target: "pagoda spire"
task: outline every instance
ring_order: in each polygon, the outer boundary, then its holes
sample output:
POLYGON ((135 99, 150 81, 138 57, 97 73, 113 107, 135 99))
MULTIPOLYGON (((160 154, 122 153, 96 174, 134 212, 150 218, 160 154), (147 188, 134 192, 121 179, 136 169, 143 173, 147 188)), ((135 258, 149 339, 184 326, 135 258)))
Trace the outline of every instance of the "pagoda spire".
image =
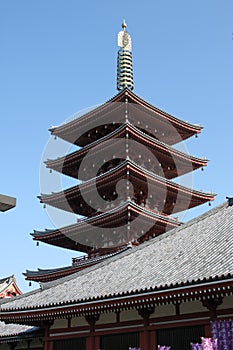
POLYGON ((132 56, 132 41, 130 36, 126 29, 127 26, 125 20, 123 20, 122 25, 122 29, 118 34, 118 46, 121 48, 118 50, 117 67, 117 90, 121 91, 125 88, 132 90, 134 89, 133 73, 132 56))

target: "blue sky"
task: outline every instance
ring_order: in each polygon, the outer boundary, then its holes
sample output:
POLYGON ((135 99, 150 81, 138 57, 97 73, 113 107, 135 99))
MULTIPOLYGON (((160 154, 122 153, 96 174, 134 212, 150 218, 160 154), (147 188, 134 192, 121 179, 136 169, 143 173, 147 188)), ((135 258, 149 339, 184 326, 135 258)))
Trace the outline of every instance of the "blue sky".
MULTIPOLYGON (((135 93, 159 108, 184 120, 204 125, 204 129, 200 137, 189 140, 187 146, 190 153, 199 156, 205 156, 211 161, 204 172, 196 171, 193 180, 194 188, 219 193, 211 207, 224 203, 226 196, 233 196, 232 177, 233 47, 233 2, 229 0, 163 1, 94 1, 85 2, 70 0, 42 0, 38 1, 24 0, 19 1, 1 0, 0 5, 0 93, 1 97, 0 110, 1 125, 0 130, 1 187, 0 193, 17 197, 17 208, 1 215, 1 263, 0 278, 14 273, 20 287, 23 291, 30 289, 21 274, 27 269, 45 268, 69 265, 76 253, 41 244, 37 248, 29 233, 36 229, 53 228, 52 223, 36 197, 40 194, 39 175, 41 157, 50 136, 48 129, 51 125, 58 125, 71 115, 85 108, 104 102, 116 93, 116 76, 117 34, 121 27, 122 18, 126 19, 133 43, 133 54, 135 93)), ((207 204, 194 210, 187 216, 186 220, 210 209, 207 204)))

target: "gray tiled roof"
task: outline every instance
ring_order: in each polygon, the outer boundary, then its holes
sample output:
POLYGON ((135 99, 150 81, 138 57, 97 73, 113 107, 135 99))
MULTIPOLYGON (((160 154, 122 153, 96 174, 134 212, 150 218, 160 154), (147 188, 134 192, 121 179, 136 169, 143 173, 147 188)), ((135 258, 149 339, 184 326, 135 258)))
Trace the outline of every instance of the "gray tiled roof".
POLYGON ((31 326, 16 324, 7 324, 3 322, 0 321, 0 344, 3 343, 8 343, 15 342, 26 339, 26 340, 30 339, 39 338, 44 335, 44 330, 39 328, 40 327, 31 326))
POLYGON ((5 323, 0 321, 0 338, 2 337, 15 335, 19 335, 20 333, 24 333, 33 330, 38 328, 36 327, 28 326, 16 324, 5 324, 5 323))
POLYGON ((1 304, 1 309, 30 308, 38 306, 48 305, 90 298, 96 298, 115 294, 164 286, 190 282, 218 276, 227 276, 233 273, 233 207, 224 202, 224 204, 189 222, 149 241, 135 248, 130 249, 117 257, 113 257, 97 265, 61 279, 43 284, 41 289, 1 304))

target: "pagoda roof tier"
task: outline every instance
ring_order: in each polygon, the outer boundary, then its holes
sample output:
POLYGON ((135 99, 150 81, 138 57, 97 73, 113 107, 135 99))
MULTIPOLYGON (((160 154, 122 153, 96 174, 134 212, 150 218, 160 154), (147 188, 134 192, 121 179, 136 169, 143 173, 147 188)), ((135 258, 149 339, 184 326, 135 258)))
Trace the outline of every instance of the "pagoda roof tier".
POLYGON ((179 142, 201 132, 202 126, 191 124, 181 120, 161 110, 142 99, 131 91, 126 88, 102 105, 69 122, 56 127, 51 127, 50 130, 53 136, 57 136, 71 143, 82 147, 99 138, 106 135, 114 130, 125 121, 127 115, 128 120, 133 124, 138 126, 143 130, 150 134, 155 135, 161 141, 171 145, 179 142))
POLYGON ((126 181, 122 183, 121 189, 120 186, 120 180, 128 180, 133 186, 133 190, 131 194, 131 200, 139 204, 143 204, 150 208, 164 213, 168 215, 188 209, 204 203, 210 201, 214 200, 214 195, 209 193, 205 193, 185 187, 152 173, 129 160, 125 160, 124 162, 109 171, 81 184, 60 192, 49 195, 43 195, 39 197, 42 203, 84 216, 90 216, 95 215, 98 211, 101 212, 108 210, 113 205, 114 207, 118 205, 123 201, 127 200, 127 196, 126 181))
POLYGON ((106 250, 121 246, 131 242, 141 242, 150 238, 161 234, 181 224, 177 219, 165 215, 142 207, 130 201, 126 201, 125 203, 113 209, 90 218, 78 219, 77 223, 58 229, 42 231, 35 231, 31 234, 34 240, 41 241, 56 246, 78 251, 88 252, 94 247, 100 250, 106 250))
POLYGON ((76 258, 71 266, 67 266, 58 268, 50 269, 40 269, 39 267, 37 271, 25 270, 27 271, 22 274, 26 277, 25 280, 33 281, 38 282, 46 282, 55 280, 62 277, 67 276, 80 271, 88 267, 90 267, 106 260, 114 256, 117 256, 122 253, 131 248, 131 245, 126 245, 107 254, 101 255, 96 256, 89 258, 87 256, 76 258))
POLYGON ((126 122, 116 130, 99 140, 97 140, 81 149, 54 160, 47 160, 45 163, 47 167, 62 173, 81 180, 87 180, 96 176, 95 169, 101 169, 98 171, 103 172, 108 170, 123 160, 127 158, 132 160, 139 165, 151 171, 161 175, 169 179, 188 173, 196 169, 207 165, 208 159, 191 156, 174 148, 169 146, 162 142, 146 134, 133 125, 126 122), (82 163, 81 170, 79 169, 82 163))

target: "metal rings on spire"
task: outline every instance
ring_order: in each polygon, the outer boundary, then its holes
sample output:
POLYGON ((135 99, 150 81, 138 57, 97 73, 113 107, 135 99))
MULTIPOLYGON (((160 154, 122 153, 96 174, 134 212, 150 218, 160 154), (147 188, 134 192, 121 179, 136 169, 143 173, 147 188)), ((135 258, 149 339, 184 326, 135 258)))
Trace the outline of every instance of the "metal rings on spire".
POLYGON ((133 90, 134 86, 133 76, 132 53, 132 42, 131 38, 129 34, 126 30, 126 24, 124 20, 123 19, 122 27, 123 31, 122 29, 118 34, 118 46, 121 48, 118 50, 117 65, 117 88, 119 91, 122 90, 127 87, 131 90, 133 90))

